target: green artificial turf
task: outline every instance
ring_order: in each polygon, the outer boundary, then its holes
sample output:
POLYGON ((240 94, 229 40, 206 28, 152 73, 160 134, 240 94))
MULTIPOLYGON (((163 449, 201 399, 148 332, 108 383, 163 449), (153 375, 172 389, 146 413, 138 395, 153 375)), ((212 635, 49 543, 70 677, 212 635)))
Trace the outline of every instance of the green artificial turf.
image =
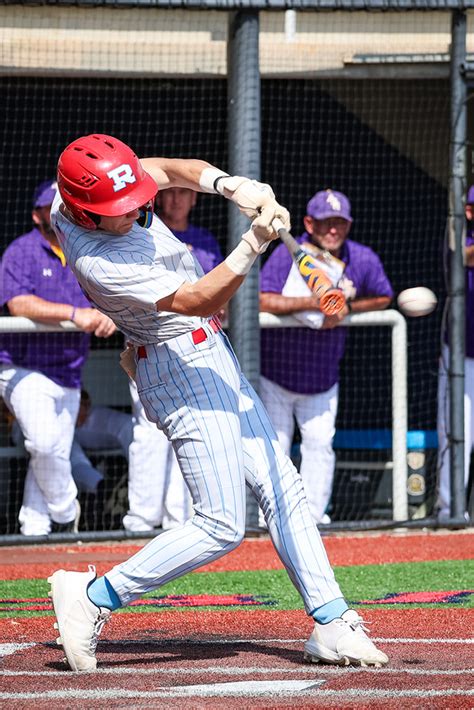
MULTIPOLYGON (((388 594, 399 592, 455 591, 474 590, 474 563, 469 561, 437 561, 429 562, 337 567, 335 571, 336 577, 348 601, 355 604, 364 600, 383 599, 388 594)), ((263 603, 261 607, 240 605, 226 606, 199 606, 197 610, 257 608, 283 610, 303 608, 301 600, 284 570, 269 571, 246 571, 191 574, 176 580, 143 598, 161 597, 169 595, 245 595, 263 603)), ((10 600, 32 599, 47 600, 49 586, 45 580, 16 580, 0 582, 0 616, 35 616, 53 613, 48 611, 1 611, 7 606, 14 606, 10 600)), ((383 608, 409 608, 413 606, 452 606, 464 608, 474 608, 474 595, 467 595, 456 603, 420 604, 383 604, 383 608)), ((147 606, 143 607, 128 607, 126 611, 146 612, 170 607, 147 606)), ((176 611, 183 609, 189 610, 189 606, 175 607, 176 611)), ((371 604, 371 608, 380 608, 381 605, 371 604)))

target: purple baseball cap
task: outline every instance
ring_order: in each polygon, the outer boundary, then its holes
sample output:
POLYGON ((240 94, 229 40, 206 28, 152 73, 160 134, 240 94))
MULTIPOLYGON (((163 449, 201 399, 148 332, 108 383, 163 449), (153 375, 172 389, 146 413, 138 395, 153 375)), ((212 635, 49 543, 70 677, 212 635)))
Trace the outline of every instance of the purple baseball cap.
POLYGON ((466 204, 470 205, 474 205, 474 185, 471 185, 468 191, 466 200, 466 204))
POLYGON ((51 179, 44 181, 36 187, 33 196, 33 208, 38 208, 52 205, 57 191, 57 184, 56 179, 51 179))
POLYGON ((320 220, 327 219, 333 217, 339 217, 344 219, 349 222, 352 222, 350 201, 344 194, 327 188, 326 190, 317 192, 307 204, 307 214, 315 219, 320 220))

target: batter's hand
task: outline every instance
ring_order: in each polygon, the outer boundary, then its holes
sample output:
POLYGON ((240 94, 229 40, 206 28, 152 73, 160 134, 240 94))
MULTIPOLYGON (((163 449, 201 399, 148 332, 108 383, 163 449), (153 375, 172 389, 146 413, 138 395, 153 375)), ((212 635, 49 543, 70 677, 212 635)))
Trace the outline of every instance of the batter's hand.
POLYGON ((262 230, 258 223, 257 225, 257 219, 252 222, 251 229, 242 235, 242 240, 246 241, 251 246, 252 250, 258 254, 262 254, 267 248, 270 242, 271 241, 278 238, 278 234, 272 228, 269 235, 266 230, 262 230))
POLYGON ((236 204, 243 213, 253 220, 252 229, 263 240, 275 239, 277 236, 272 226, 273 219, 277 217, 281 220, 287 229, 291 228, 289 213, 284 207, 277 202, 272 188, 267 184, 239 176, 234 176, 220 179, 217 186, 218 191, 236 204))
POLYGON ((94 308, 77 308, 74 315, 74 322, 80 330, 89 333, 93 333, 99 337, 108 337, 114 333, 116 329, 116 327, 112 320, 94 308))

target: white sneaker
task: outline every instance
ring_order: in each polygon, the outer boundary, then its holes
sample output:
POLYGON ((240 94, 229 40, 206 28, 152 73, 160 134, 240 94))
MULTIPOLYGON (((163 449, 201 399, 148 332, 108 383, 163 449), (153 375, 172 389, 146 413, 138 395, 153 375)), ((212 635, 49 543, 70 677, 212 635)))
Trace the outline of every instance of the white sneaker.
POLYGON ((87 593, 87 589, 96 578, 95 566, 89 565, 89 572, 83 573, 60 570, 56 571, 47 581, 52 585, 49 595, 52 599, 57 622, 53 626, 59 630, 58 644, 63 646, 69 666, 74 671, 90 671, 95 670, 97 665, 95 653, 99 635, 104 625, 110 619, 111 611, 107 609, 98 607, 89 600, 87 593))
POLYGON ((315 627, 309 639, 305 645, 304 659, 309 662, 323 662, 343 666, 351 664, 363 666, 370 666, 381 667, 387 664, 389 659, 383 652, 379 651, 366 634, 363 619, 353 610, 349 609, 339 617, 326 624, 315 623, 315 627))
POLYGON ((327 525, 331 523, 331 518, 325 512, 317 524, 320 525, 327 525))

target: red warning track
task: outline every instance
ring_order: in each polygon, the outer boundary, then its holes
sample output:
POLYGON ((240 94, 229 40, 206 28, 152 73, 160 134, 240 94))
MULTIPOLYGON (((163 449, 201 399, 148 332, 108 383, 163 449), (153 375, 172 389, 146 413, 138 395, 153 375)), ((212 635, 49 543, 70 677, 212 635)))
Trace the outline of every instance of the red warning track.
MULTIPOLYGON (((466 560, 474 558, 474 531, 456 533, 450 532, 428 533, 372 534, 368 536, 348 536, 324 537, 324 543, 332 566, 432 561, 437 560, 466 560)), ((23 548, 0 548, 0 579, 43 578, 58 568, 82 570, 92 563, 96 565, 99 575, 105 573, 112 566, 128 558, 146 544, 115 543, 104 545, 68 545, 52 546, 46 545, 23 548)), ((248 539, 234 551, 208 566, 203 567, 200 571, 228 571, 281 569, 282 565, 269 538, 248 539)))

